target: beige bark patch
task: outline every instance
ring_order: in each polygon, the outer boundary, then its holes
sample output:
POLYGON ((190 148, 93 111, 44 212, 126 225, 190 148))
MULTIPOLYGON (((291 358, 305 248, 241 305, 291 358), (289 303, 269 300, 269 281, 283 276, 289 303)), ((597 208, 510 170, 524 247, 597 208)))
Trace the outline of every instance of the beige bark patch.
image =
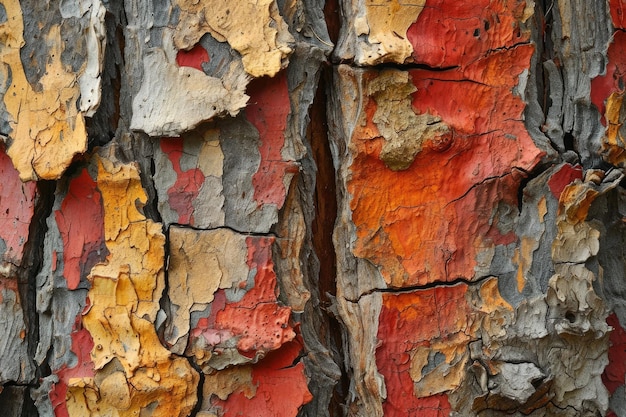
POLYGON ((222 400, 226 400, 231 393, 238 391, 243 392, 246 398, 253 398, 256 394, 256 386, 252 378, 252 370, 251 366, 237 366, 205 375, 205 383, 203 387, 203 397, 208 400, 211 396, 215 396, 222 400))
POLYGON ((239 62, 232 62, 226 74, 222 79, 208 76, 194 68, 177 66, 171 48, 166 46, 167 51, 155 48, 146 54, 143 61, 144 75, 141 86, 132 103, 131 129, 142 131, 151 136, 178 136, 182 133, 192 129, 202 122, 207 121, 217 116, 226 115, 234 116, 247 104, 248 96, 244 93, 249 79, 239 62))
POLYGON ((192 229, 171 226, 170 231, 170 263, 168 269, 169 295, 171 302, 178 307, 172 318, 174 330, 167 340, 171 345, 175 345, 181 337, 186 336, 190 328, 190 316, 192 312, 204 310, 213 301, 215 292, 219 289, 231 288, 235 283, 244 282, 247 278, 249 269, 246 263, 247 253, 246 236, 234 232, 229 229, 219 229, 207 231, 200 231, 192 229))
POLYGON ((378 104, 372 120, 385 140, 379 157, 390 169, 397 171, 409 168, 416 156, 421 150, 426 141, 438 141, 441 136, 449 134, 450 129, 441 119, 428 113, 416 114, 412 107, 411 100, 411 94, 417 90, 411 82, 409 74, 405 71, 391 70, 384 71, 368 85, 368 92, 378 104))
POLYGON ((413 48, 407 37, 407 31, 412 23, 416 21, 426 2, 425 0, 408 1, 404 0, 365 0, 366 22, 361 20, 359 25, 368 27, 367 32, 362 27, 361 32, 368 33, 368 43, 362 45, 361 56, 357 57, 358 63, 362 65, 374 65, 385 62, 392 62, 403 64, 413 54, 413 48))

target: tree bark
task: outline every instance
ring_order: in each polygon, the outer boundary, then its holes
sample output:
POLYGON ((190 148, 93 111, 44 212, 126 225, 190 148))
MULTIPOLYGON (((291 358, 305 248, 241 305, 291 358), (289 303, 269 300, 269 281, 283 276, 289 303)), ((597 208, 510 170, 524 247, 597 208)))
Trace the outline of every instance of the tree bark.
POLYGON ((4 144, 0 150, 0 330, 0 407, 7 416, 197 416, 201 417, 260 416, 626 416, 626 225, 624 101, 626 4, 620 0, 568 1, 494 0, 459 1, 273 0, 242 1, 136 0, 3 0, 0 6, 0 131, 4 144))

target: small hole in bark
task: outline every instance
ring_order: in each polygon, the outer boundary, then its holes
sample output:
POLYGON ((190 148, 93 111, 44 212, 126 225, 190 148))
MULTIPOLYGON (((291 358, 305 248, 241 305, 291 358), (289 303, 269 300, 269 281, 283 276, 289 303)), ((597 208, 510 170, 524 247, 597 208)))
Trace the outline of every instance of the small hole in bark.
POLYGON ((566 134, 565 132, 563 139, 565 150, 570 150, 575 151, 574 142, 574 137, 571 133, 567 132, 566 134))
POLYGON ((485 21, 484 24, 484 29, 485 31, 489 30, 490 26, 490 25, 489 21, 485 21))
POLYGON ((475 37, 479 37, 480 35, 480 28, 479 30, 478 28, 474 30, 473 36, 475 37))
POLYGON ((540 377, 531 381, 532 386, 536 389, 538 389, 544 381, 545 377, 540 377))
POLYGON ((566 311, 565 317, 570 323, 574 323, 576 320, 576 316, 573 312, 569 311, 567 313, 566 311))

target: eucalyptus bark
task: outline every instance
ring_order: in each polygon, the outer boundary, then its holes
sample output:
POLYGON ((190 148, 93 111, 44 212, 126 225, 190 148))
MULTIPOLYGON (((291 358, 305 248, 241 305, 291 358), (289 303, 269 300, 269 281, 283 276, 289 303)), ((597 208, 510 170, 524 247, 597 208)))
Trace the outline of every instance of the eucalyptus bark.
POLYGON ((393 1, 345 0, 200 0, 1 0, 0 9, 0 136, 0 331, 0 407, 7 416, 330 416, 626 416, 626 225, 624 99, 626 65, 625 4, 620 1, 443 0, 393 1))

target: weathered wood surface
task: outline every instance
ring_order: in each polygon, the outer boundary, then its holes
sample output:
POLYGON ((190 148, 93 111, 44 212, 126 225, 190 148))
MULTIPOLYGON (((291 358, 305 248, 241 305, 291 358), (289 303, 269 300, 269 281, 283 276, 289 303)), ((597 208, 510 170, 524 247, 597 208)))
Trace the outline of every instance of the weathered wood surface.
POLYGON ((0 153, 0 409, 8 416, 275 416, 626 416, 626 204, 624 188, 625 146, 626 1, 534 1, 529 0, 311 1, 64 0, 60 1, 4 0, 0 2, 0 134, 4 142, 0 153))

